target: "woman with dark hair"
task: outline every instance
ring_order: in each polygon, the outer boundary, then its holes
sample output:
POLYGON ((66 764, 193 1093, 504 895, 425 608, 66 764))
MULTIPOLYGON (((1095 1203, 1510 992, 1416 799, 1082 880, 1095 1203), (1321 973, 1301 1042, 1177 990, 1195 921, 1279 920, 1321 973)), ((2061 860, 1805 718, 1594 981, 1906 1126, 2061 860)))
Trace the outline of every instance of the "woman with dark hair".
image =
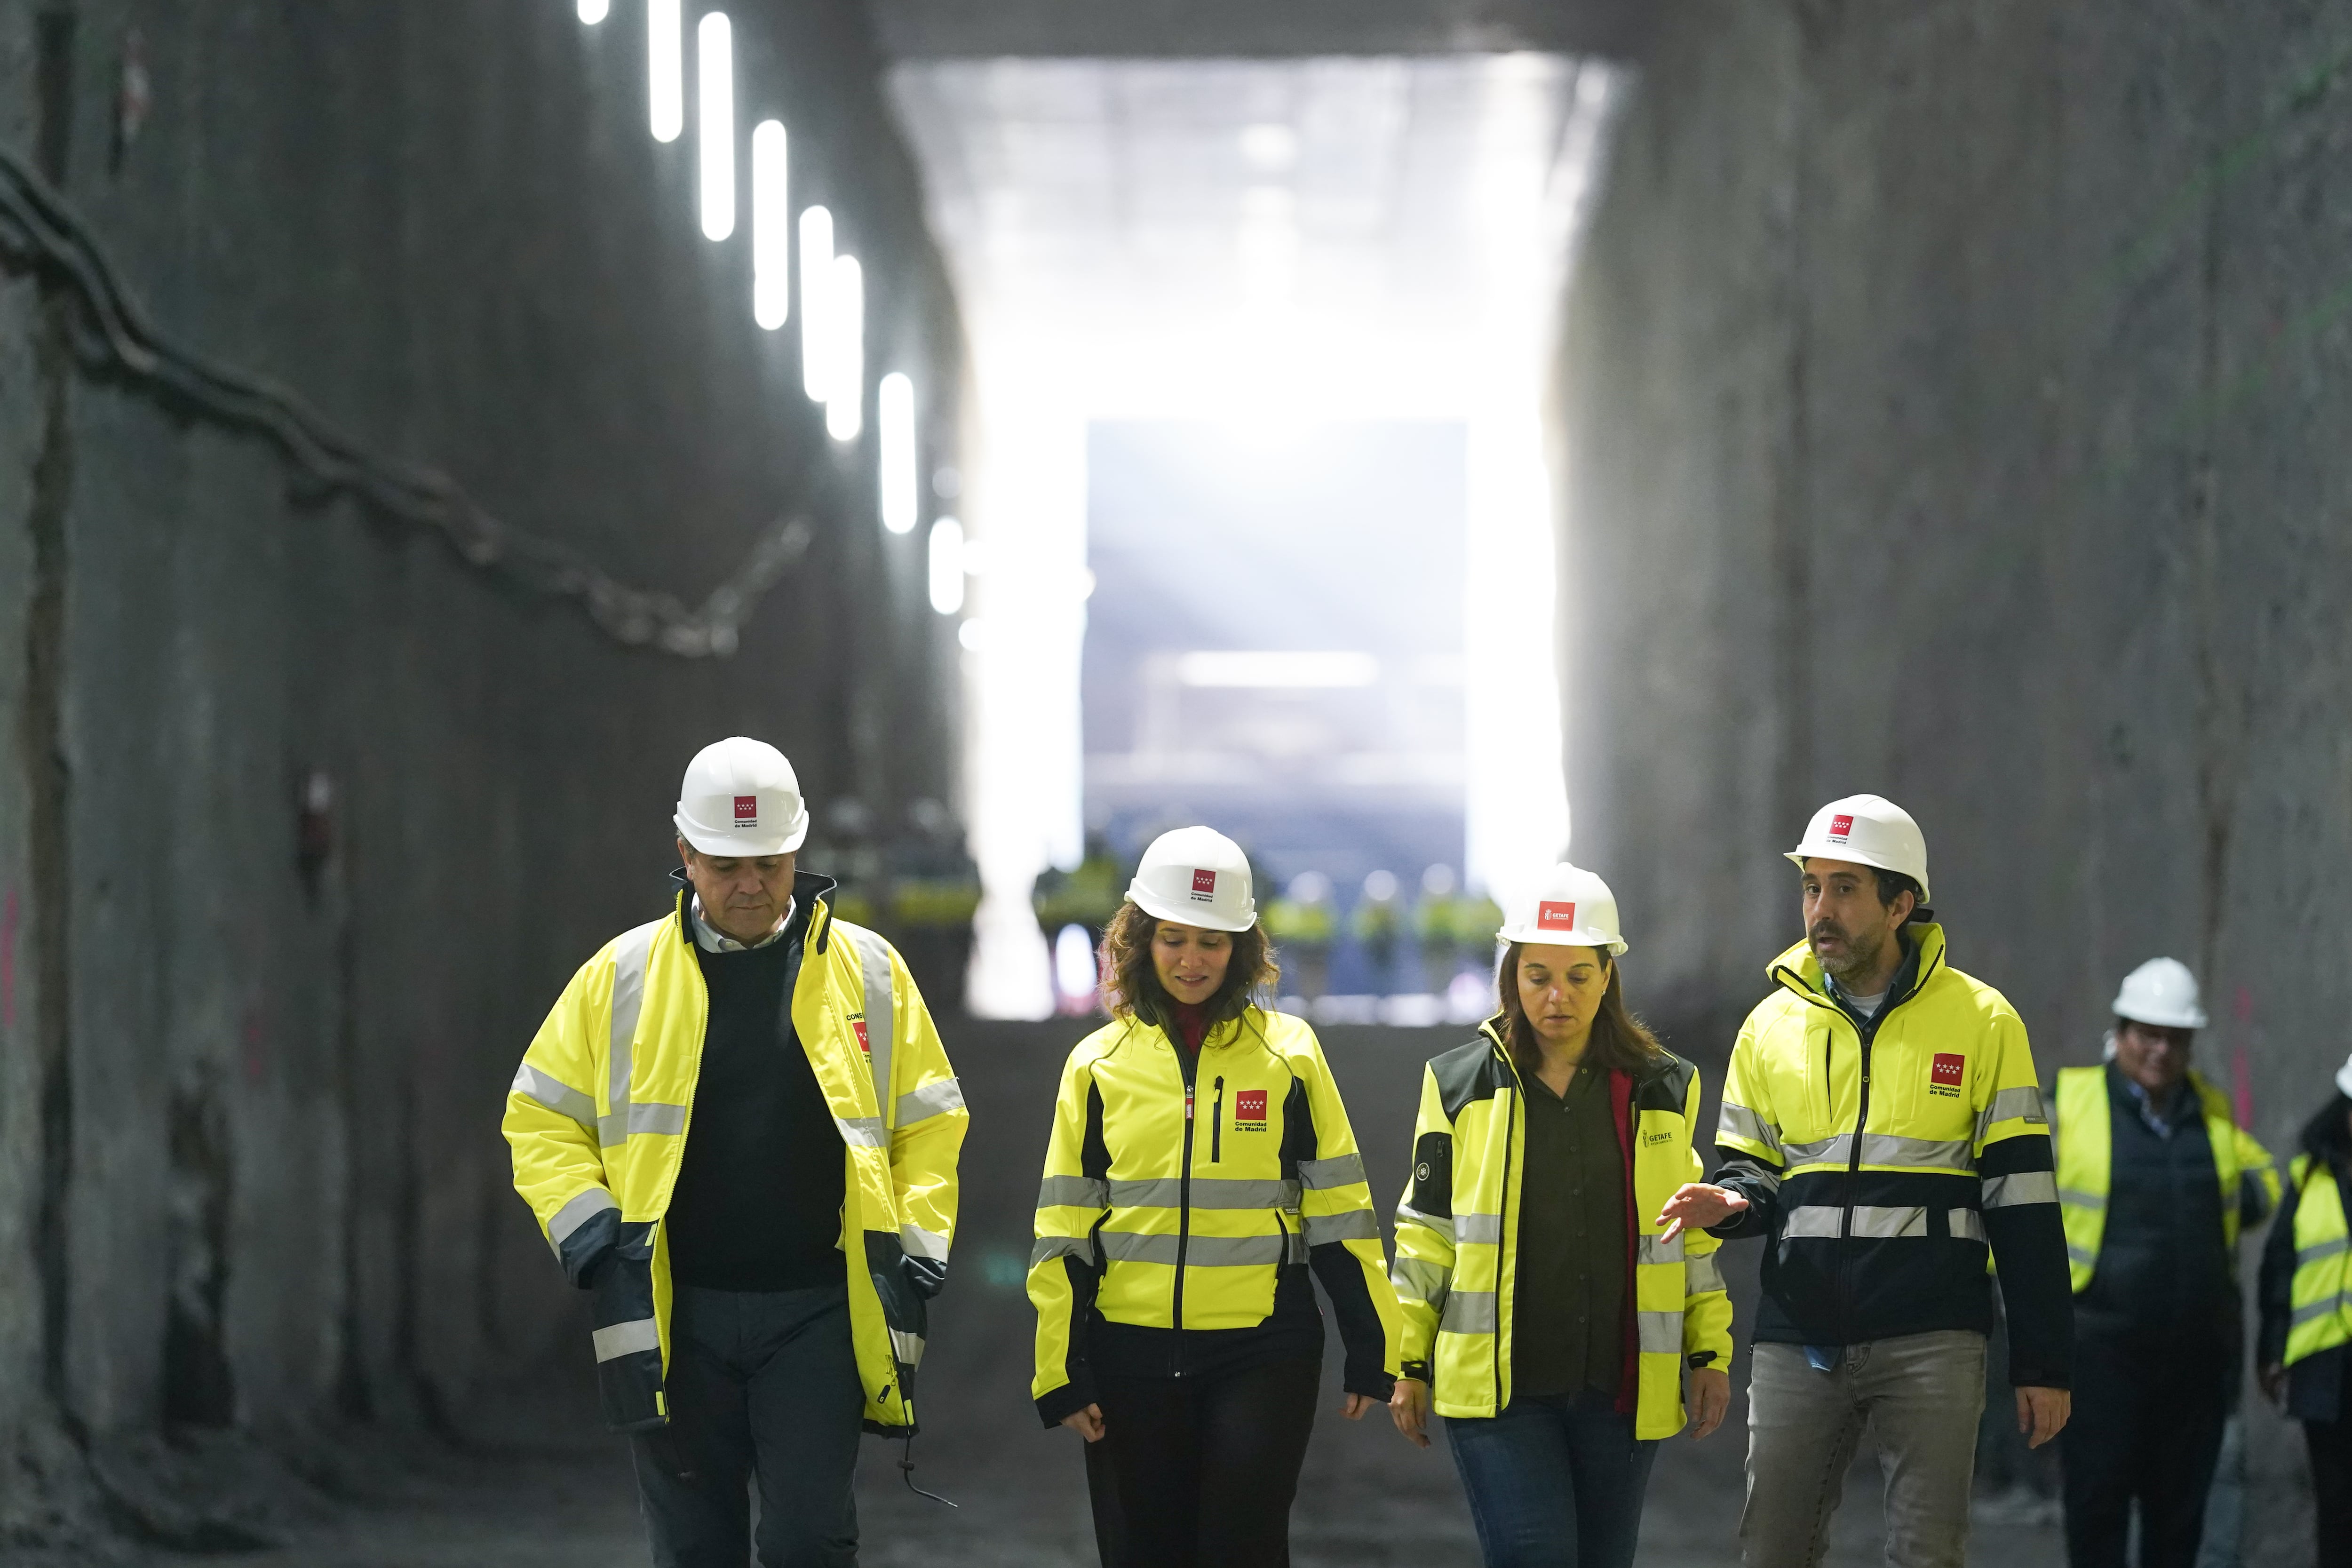
POLYGON ((2290 1167, 2285 1196, 2265 1243, 2259 1284, 2262 1321, 2257 1360, 2263 1392, 2305 1425, 2317 1510, 2318 1568, 2352 1568, 2352 1251, 2342 1194, 2352 1182, 2352 1059, 2335 1078, 2336 1091, 2305 1126, 2290 1167))
POLYGON ((1702 1099, 1696 1068, 1664 1049, 1625 1005, 1617 957, 1626 951, 1613 896, 1597 875, 1563 864, 1505 921, 1497 1011, 1472 1043, 1433 1059, 1425 1071, 1408 1188, 1397 1212, 1395 1282, 1405 1323, 1402 1372, 1391 1405, 1398 1430, 1425 1448, 1428 1411, 1441 1413, 1488 1568, 1625 1568, 1633 1560, 1655 1442, 1685 1427, 1702 1438, 1720 1425, 1728 1405, 1731 1310, 1710 1236, 1654 1218, 1672 1194, 1704 1174, 1692 1138, 1702 1099))
POLYGON ((1389 1397, 1397 1364, 1399 1319, 1363 1167, 1340 1098, 1314 1033, 1302 1020, 1261 1006, 1278 973, 1256 916, 1249 867, 1238 845, 1204 826, 1165 834, 1150 847, 1103 942, 1111 1021, 1073 1049, 1062 1077, 1040 1195, 1028 1290, 1038 1315, 1034 1398, 1045 1426, 1067 1426, 1086 1437, 1099 1542, 1108 1568, 1277 1568, 1289 1563, 1287 1519, 1311 1427, 1325 1334, 1308 1274, 1322 1282, 1345 1347, 1343 1415, 1354 1420, 1389 1397))

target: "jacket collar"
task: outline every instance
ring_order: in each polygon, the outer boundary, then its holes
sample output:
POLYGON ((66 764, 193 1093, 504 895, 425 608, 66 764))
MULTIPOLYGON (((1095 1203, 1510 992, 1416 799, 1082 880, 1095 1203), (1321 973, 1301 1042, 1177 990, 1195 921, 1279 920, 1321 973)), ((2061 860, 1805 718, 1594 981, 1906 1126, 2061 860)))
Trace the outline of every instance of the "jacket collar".
MULTIPOLYGON (((1898 940, 1907 933, 1909 952, 1878 1015, 1881 1019, 1894 1007, 1919 993, 1946 963, 1946 938, 1941 923, 1924 922, 1901 928, 1898 940), (1905 987, 1902 978, 1906 970, 1915 972, 1913 982, 1905 987)), ((1810 1002, 1843 1012, 1831 994, 1820 963, 1807 942, 1801 941, 1777 957, 1768 968, 1768 977, 1810 1002)))
MULTIPOLYGON (((817 953, 824 954, 833 921, 828 897, 839 886, 837 879, 819 873, 796 870, 793 896, 796 906, 792 920, 804 921, 803 937, 817 953)), ((674 887, 674 917, 680 939, 690 947, 695 945, 692 907, 694 891, 682 866, 672 868, 668 874, 674 887)))

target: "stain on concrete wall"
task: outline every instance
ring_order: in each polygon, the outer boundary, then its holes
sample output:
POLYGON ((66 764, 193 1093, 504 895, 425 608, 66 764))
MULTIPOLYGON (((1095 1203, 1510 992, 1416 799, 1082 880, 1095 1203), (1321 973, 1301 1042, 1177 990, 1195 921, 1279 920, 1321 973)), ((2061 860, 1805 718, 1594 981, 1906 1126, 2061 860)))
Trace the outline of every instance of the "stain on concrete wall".
MULTIPOLYGON (((2352 594, 2352 477, 2339 433, 2352 407, 2351 252, 2352 31, 2340 15, 2296 5, 2042 5, 1959 0, 1926 5, 1698 4, 1674 13, 1625 123, 1570 304, 1562 363, 1571 748, 1579 858, 1604 871, 1650 937, 1636 955, 1648 995, 1663 985, 1720 1033, 1762 992, 1765 960, 1800 934, 1792 874, 1779 858, 1819 802, 1855 790, 1885 792, 1920 817, 1956 963, 2005 990, 2032 1029, 2042 1071, 2095 1059, 2117 979, 2146 956, 2173 952, 2200 972, 2216 1022, 2200 1046, 2203 1069, 2242 1090, 2259 1135, 2284 1151, 2347 1049, 2345 873, 2352 861, 2352 671, 2341 608, 2352 594)), ((2252 1435, 2261 1487, 2301 1485, 2298 1438, 2264 1415, 2252 1435)), ((2253 1506, 2254 1561, 2293 1561, 2302 1510, 2253 1506)))
MULTIPOLYGON (((694 211, 694 134, 662 147, 646 133, 641 15, 583 28, 568 5, 163 5, 121 0, 0 2, 0 139, 45 163, 164 325, 209 353, 278 379, 391 453, 442 465, 501 517, 568 545, 617 577, 698 602, 782 515, 806 513, 815 543, 749 621, 733 658, 695 661, 620 647, 570 605, 541 600, 467 566, 437 540, 293 483, 273 450, 89 365, 65 294, 32 274, 0 272, 0 1438, 69 1468, 71 1450, 178 1422, 289 1436, 347 1416, 457 1427, 501 1384, 586 1358, 576 1310, 508 1181, 497 1121, 515 1061, 559 986, 604 939, 662 908, 677 773, 698 744, 739 731, 775 739, 818 802, 854 792, 896 821, 918 797, 953 798, 950 627, 923 604, 921 536, 888 537, 877 523, 874 436, 835 443, 802 390, 799 321, 765 334, 751 321, 748 240, 706 242, 694 211), (142 116, 123 119, 126 58, 145 72, 142 116)), ((737 16, 740 114, 788 121, 796 203, 825 202, 866 270, 869 374, 908 370, 925 397, 926 468, 952 459, 961 334, 856 5, 812 0, 737 16)))

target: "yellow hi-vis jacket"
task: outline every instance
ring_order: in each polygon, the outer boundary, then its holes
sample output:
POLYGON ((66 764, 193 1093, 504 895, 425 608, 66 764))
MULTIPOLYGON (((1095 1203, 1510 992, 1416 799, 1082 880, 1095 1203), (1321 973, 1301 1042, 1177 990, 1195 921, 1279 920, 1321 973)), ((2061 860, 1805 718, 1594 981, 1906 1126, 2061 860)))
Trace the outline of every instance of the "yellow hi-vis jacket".
MULTIPOLYGON (((619 1431, 664 1426, 671 1289, 665 1218, 689 1134, 709 1005, 684 890, 673 913, 615 938, 578 970, 530 1045, 509 1095, 503 1126, 511 1148, 516 1185, 575 1284, 594 1277, 593 1338, 604 1418, 619 1431)), ((846 1163, 843 1243, 854 1342, 871 1427, 893 1432, 913 1426, 908 1385, 922 1351, 927 1297, 942 1282, 958 1207, 957 1160, 968 1119, 959 1085, 914 983, 897 952, 877 934, 832 919, 820 879, 791 1006, 792 1023, 835 1120, 846 1163)))
POLYGON ((1037 1315, 1034 1396, 1049 1421, 1094 1401, 1086 1341, 1088 1307, 1108 1322, 1151 1330, 1223 1331, 1255 1329, 1270 1321, 1285 1268, 1310 1262, 1331 1298, 1348 1354, 1349 1391, 1383 1398, 1397 1369, 1398 1313, 1362 1163, 1341 1098, 1313 1031, 1302 1019, 1253 1007, 1210 1029, 1187 1079, 1183 1047, 1155 1024, 1120 1017, 1088 1037, 1070 1053, 1061 1080, 1036 1212, 1028 1291, 1037 1315))
POLYGON ((2294 1225, 2294 1264, 2284 1363, 2290 1366, 2310 1356, 2352 1342, 2352 1237, 2347 1237, 2347 1217, 2334 1173, 2325 1163, 2315 1163, 2307 1154, 2297 1154, 2290 1163, 2290 1181, 2300 1192, 2294 1225))
POLYGON ((1787 949, 1769 969, 1776 990, 1751 1011, 1735 1044, 1720 1106, 1718 1184, 1747 1196, 1750 1208, 1712 1230, 1725 1239, 1767 1235, 1755 1341, 1815 1345, 1855 1344, 1931 1331, 1990 1331, 1993 1317, 1988 1253, 1998 1265, 2010 1335, 2013 1384, 2065 1387, 2072 1371, 2073 1307, 2043 1100, 2023 1023, 1999 991, 1949 966, 1943 927, 1923 921, 1904 928, 1906 957, 1877 1014, 1863 1021, 1840 1004, 1806 942, 1787 949))
MULTIPOLYGON (((2112 1124, 2106 1066, 2063 1068, 2057 1075, 2055 1100, 2056 1182, 2065 1233, 2073 1289, 2078 1295, 2090 1286, 2101 1250, 2112 1180, 2112 1124)), ((2275 1208, 2281 1193, 2273 1158, 2251 1135, 2236 1126, 2229 1097, 2192 1071, 2187 1080, 2198 1098, 2219 1181, 2224 1243, 2234 1267, 2242 1211, 2250 1207, 2258 1216, 2275 1208)))
MULTIPOLYGON (((1450 1417, 1491 1417, 1508 1406, 1526 1123, 1525 1089, 1496 1018, 1483 1026, 1480 1038, 1430 1060, 1424 1071, 1414 1136, 1412 1175, 1396 1212, 1396 1257, 1392 1277, 1403 1316, 1405 1374, 1430 1382, 1433 1408, 1450 1417)), ((1682 1372, 1685 1362, 1728 1370, 1732 1351, 1732 1309, 1716 1258, 1717 1239, 1693 1229, 1663 1245, 1656 1215, 1675 1191, 1706 1174, 1692 1141, 1701 1100, 1696 1067, 1670 1054, 1630 1084, 1632 1203, 1636 1230, 1631 1258, 1636 1359, 1633 1406, 1637 1439, 1668 1437, 1685 1425, 1682 1372)))

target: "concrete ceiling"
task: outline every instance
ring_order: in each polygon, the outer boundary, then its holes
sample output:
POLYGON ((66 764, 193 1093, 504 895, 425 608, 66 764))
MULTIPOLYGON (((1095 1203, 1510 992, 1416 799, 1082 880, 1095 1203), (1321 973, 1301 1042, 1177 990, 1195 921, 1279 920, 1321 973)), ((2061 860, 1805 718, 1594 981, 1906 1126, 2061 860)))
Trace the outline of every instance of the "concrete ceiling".
POLYGON ((1311 56, 1481 54, 1533 51, 1626 59, 1637 54, 1651 25, 1652 7, 1636 0, 869 0, 884 50, 895 58, 1261 58, 1311 56))

